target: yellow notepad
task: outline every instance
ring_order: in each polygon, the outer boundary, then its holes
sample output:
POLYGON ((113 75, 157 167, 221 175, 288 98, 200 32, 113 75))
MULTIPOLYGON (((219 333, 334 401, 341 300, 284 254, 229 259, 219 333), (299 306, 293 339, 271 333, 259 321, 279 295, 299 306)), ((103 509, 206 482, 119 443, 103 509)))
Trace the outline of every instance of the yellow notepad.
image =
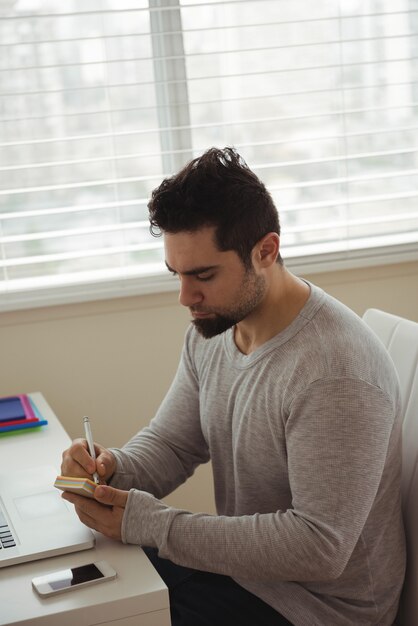
POLYGON ((54 483, 55 487, 63 491, 69 491, 78 495, 81 495, 86 497, 93 498, 94 491, 97 485, 91 480, 87 478, 81 477, 77 477, 57 476, 57 477, 54 483))

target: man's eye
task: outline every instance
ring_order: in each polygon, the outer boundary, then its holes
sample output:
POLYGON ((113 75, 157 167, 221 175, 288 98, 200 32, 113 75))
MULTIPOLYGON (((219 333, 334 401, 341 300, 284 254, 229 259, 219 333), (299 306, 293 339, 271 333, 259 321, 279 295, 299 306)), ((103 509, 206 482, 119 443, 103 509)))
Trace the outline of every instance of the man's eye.
POLYGON ((197 279, 201 282, 205 282, 209 281, 214 278, 214 274, 208 274, 210 275, 205 275, 199 276, 198 274, 197 279))

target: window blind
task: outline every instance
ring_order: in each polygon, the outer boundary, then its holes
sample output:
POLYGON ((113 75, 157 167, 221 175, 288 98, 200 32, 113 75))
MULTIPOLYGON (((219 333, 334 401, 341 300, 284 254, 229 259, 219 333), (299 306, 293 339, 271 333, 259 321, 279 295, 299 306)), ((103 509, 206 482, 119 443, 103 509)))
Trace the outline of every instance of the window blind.
POLYGON ((319 0, 314 4, 309 0, 67 0, 66 4, 48 0, 0 0, 0 309, 173 288, 173 280, 164 273, 162 241, 149 235, 146 205, 153 187, 210 146, 234 146, 266 184, 278 206, 282 225, 282 254, 289 267, 302 271, 418 257, 418 0, 319 0))

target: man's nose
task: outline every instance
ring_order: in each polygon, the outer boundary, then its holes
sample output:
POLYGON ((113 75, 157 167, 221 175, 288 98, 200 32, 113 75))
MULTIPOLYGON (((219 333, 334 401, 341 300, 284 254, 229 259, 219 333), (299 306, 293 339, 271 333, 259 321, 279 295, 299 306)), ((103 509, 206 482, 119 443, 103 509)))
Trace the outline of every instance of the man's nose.
POLYGON ((186 307, 190 307, 200 303, 203 299, 203 295, 192 277, 185 276, 180 278, 180 284, 179 301, 182 305, 186 307))

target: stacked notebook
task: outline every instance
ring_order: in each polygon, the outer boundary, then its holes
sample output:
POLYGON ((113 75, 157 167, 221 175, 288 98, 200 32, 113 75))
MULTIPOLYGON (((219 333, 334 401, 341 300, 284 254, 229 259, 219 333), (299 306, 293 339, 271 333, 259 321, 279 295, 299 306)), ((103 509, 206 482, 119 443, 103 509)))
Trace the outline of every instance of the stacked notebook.
POLYGON ((0 434, 10 432, 41 427, 47 424, 47 420, 43 418, 33 401, 25 394, 18 395, 0 398, 0 434))

